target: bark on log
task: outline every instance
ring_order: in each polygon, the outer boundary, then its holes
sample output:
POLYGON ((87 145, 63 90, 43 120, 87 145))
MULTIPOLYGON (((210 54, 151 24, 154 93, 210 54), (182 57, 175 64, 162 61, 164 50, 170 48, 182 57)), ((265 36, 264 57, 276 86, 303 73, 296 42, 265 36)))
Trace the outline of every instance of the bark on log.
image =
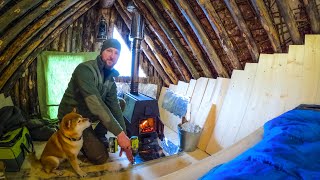
MULTIPOLYGON (((154 4, 149 1, 143 1, 143 2, 152 14, 159 24, 159 25, 166 35, 167 37, 171 42, 174 46, 176 50, 192 75, 193 78, 196 79, 200 78, 200 75, 198 71, 195 67, 191 60, 186 52, 185 48, 182 46, 179 40, 176 36, 174 32, 169 28, 169 24, 164 20, 162 16, 156 8, 155 6, 154 8, 154 4)), ((136 1, 138 0, 134 0, 136 1)))
POLYGON ((166 85, 169 86, 171 83, 170 79, 168 77, 164 71, 161 67, 159 63, 150 50, 146 49, 146 47, 142 47, 142 49, 144 53, 150 61, 150 62, 156 70, 163 80, 166 85))
POLYGON ((71 43, 71 52, 77 52, 77 41, 76 41, 78 36, 78 32, 79 26, 77 19, 75 22, 74 20, 72 32, 71 43))
POLYGON ((33 21, 37 18, 44 13, 49 10, 61 1, 62 0, 48 0, 43 3, 43 4, 39 6, 31 12, 24 16, 23 18, 7 31, 0 37, 0 52, 4 52, 3 51, 19 33, 20 33, 33 21))
POLYGON ((65 31, 61 33, 60 36, 59 45, 58 43, 59 47, 58 45, 58 50, 61 52, 65 52, 66 46, 65 48, 66 41, 67 31, 65 31))
POLYGON ((27 113, 29 109, 28 104, 29 100, 28 95, 29 90, 28 92, 28 69, 25 69, 24 74, 23 72, 22 78, 20 78, 19 82, 21 86, 19 87, 21 87, 20 92, 20 107, 22 111, 22 112, 27 113))
POLYGON ((190 34, 186 27, 185 27, 181 21, 180 17, 175 13, 175 10, 172 5, 168 0, 160 0, 160 2, 168 15, 169 15, 171 19, 177 27, 185 40, 189 46, 192 52, 194 57, 196 58, 199 63, 199 64, 203 71, 205 76, 211 78, 214 76, 208 67, 208 66, 203 55, 202 54, 201 50, 198 46, 196 42, 190 34))
POLYGON ((317 6, 316 1, 317 0, 303 0, 304 5, 310 21, 311 28, 313 33, 318 34, 320 33, 320 17, 317 6))
POLYGON ((84 16, 83 25, 83 37, 82 35, 83 50, 84 52, 88 52, 91 51, 91 46, 93 45, 91 45, 89 40, 91 36, 90 36, 91 34, 90 23, 91 25, 90 21, 90 17, 92 10, 91 8, 84 16))
POLYGON ((74 24, 70 24, 66 31, 67 31, 66 44, 66 50, 67 52, 71 52, 72 39, 73 25, 74 24))
POLYGON ((76 52, 81 52, 83 47, 82 37, 83 35, 83 16, 82 16, 77 19, 79 27, 78 26, 77 40, 76 38, 77 47, 76 52))
POLYGON ((157 22, 152 16, 149 12, 144 6, 142 2, 136 0, 134 1, 138 8, 142 13, 146 19, 147 20, 149 21, 149 28, 157 37, 162 44, 162 47, 165 48, 168 53, 169 56, 172 60, 173 64, 175 67, 175 69, 177 69, 181 75, 181 76, 185 82, 189 82, 190 80, 191 79, 187 69, 185 68, 185 64, 181 62, 181 60, 175 49, 172 44, 169 40, 167 36, 166 36, 161 28, 157 22))
POLYGON ((28 68, 31 63, 32 63, 39 53, 41 53, 46 47, 46 46, 52 42, 54 38, 58 37, 63 31, 79 17, 93 6, 98 3, 99 0, 86 0, 91 2, 87 3, 84 7, 78 7, 69 11, 69 14, 72 16, 66 20, 50 34, 50 36, 43 40, 34 50, 23 63, 23 64, 19 66, 18 70, 12 75, 3 88, 0 87, 0 91, 7 92, 13 87, 15 83, 21 76, 24 69, 28 68))
POLYGON ((53 51, 58 51, 59 47, 59 45, 60 37, 56 37, 58 38, 55 38, 52 42, 50 46, 50 50, 53 51))
POLYGON ((36 61, 32 61, 34 62, 29 66, 29 77, 28 81, 29 93, 29 115, 35 116, 33 115, 39 115, 40 113, 38 110, 38 100, 37 85, 37 81, 36 77, 37 73, 37 65, 36 61))
POLYGON ((293 12, 290 7, 289 4, 288 0, 276 0, 276 3, 278 6, 279 11, 281 15, 284 19, 286 24, 289 31, 289 33, 294 44, 300 45, 303 44, 303 40, 298 28, 298 26, 295 20, 295 18, 293 12))
POLYGON ((112 38, 113 37, 113 33, 114 29, 117 16, 117 13, 115 8, 111 8, 109 23, 109 26, 107 28, 107 36, 108 38, 112 38))
POLYGON ((281 53, 282 52, 279 34, 278 33, 272 22, 271 18, 265 5, 263 1, 259 0, 251 0, 251 3, 255 10, 265 31, 266 31, 274 52, 279 53, 281 53))
POLYGON ((27 12, 34 7, 41 3, 41 0, 25 0, 19 2, 8 10, 5 13, 0 16, 0 25, 1 23, 0 30, 0 36, 7 28, 8 30, 8 25, 24 15, 27 12))
POLYGON ((201 24, 198 19, 194 18, 196 16, 189 5, 188 4, 178 0, 175 0, 176 5, 178 6, 184 16, 185 17, 195 33, 197 37, 207 54, 210 60, 210 61, 215 68, 219 76, 227 78, 230 77, 226 69, 222 64, 221 60, 212 46, 206 33, 202 27, 201 24))
POLYGON ((240 30, 244 38, 248 49, 253 60, 253 62, 258 62, 259 58, 259 52, 257 44, 256 44, 254 39, 243 17, 239 7, 238 6, 235 0, 224 0, 224 1, 228 8, 232 16, 240 30))
MULTIPOLYGON (((198 4, 199 4, 207 18, 211 26, 215 32, 223 48, 226 53, 229 60, 234 70, 235 69, 243 69, 243 68, 237 56, 236 51, 236 50, 223 25, 221 21, 212 4, 213 3, 207 2, 205 3, 198 0, 198 4)), ((193 9, 189 9, 188 5, 187 5, 183 7, 186 11, 190 11, 193 9)), ((196 21, 191 19, 197 16, 190 16, 188 17, 192 20, 190 21, 196 21)))
POLYGON ((18 39, 16 39, 14 43, 12 43, 9 47, 0 57, 0 73, 2 72, 5 67, 9 64, 14 56, 34 37, 44 28, 48 25, 55 19, 69 8, 73 6, 78 0, 65 0, 60 4, 41 18, 29 28, 20 35, 18 39))
MULTIPOLYGON (((1 76, 0 81, 0 90, 1 90, 10 77, 14 74, 17 69, 22 65, 27 58, 28 60, 30 56, 29 56, 31 52, 35 52, 34 50, 40 45, 41 45, 43 40, 51 39, 53 37, 57 37, 50 34, 50 33, 55 31, 55 29, 61 25, 64 21, 69 22, 69 21, 73 22, 74 21, 91 7, 99 1, 97 0, 93 1, 87 0, 84 0, 80 1, 76 4, 66 11, 65 11, 63 15, 56 18, 54 22, 50 24, 50 26, 45 30, 47 31, 43 32, 29 43, 28 46, 19 53, 13 62, 5 71, 1 76), (71 17, 74 13, 75 15, 71 17), (48 38, 49 33, 50 35, 48 38)), ((31 63, 33 60, 39 52, 38 53, 32 56, 31 59, 31 63)), ((63 27, 63 28, 67 28, 63 26, 59 28, 59 29, 63 27)), ((61 34, 61 30, 59 34, 61 34)))
POLYGON ((170 64, 169 63, 166 59, 161 53, 155 46, 151 39, 148 35, 145 35, 145 41, 142 42, 142 46, 143 48, 147 48, 147 43, 151 50, 163 69, 166 73, 167 75, 170 79, 173 84, 177 84, 179 80, 175 73, 173 71, 170 64))

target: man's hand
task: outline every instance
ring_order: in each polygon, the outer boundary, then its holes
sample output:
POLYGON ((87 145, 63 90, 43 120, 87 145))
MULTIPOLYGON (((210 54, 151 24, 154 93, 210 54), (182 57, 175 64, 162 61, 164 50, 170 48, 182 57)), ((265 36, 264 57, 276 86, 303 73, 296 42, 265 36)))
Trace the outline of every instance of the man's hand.
POLYGON ((131 142, 130 140, 124 132, 122 131, 117 137, 118 143, 121 148, 120 152, 120 156, 122 156, 122 151, 124 151, 125 152, 128 159, 132 164, 133 162, 133 157, 131 147, 131 142))

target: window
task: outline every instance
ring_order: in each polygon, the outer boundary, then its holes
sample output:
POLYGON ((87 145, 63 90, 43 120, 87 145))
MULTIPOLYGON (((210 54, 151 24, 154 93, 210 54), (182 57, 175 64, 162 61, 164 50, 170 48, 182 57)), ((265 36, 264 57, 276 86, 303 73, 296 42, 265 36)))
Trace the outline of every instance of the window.
MULTIPOLYGON (((132 55, 131 51, 128 47, 119 33, 115 27, 113 33, 113 38, 117 39, 120 42, 121 46, 121 51, 120 56, 118 62, 114 67, 115 69, 119 71, 121 77, 122 76, 131 76, 132 57, 132 55)), ((143 71, 139 65, 139 77, 146 77, 145 73, 143 71)))

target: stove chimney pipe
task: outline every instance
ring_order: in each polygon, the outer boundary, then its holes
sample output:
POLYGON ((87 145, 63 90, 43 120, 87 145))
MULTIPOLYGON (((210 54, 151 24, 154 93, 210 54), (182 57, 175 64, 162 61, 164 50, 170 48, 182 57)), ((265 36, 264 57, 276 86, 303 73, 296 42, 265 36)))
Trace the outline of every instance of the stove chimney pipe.
POLYGON ((130 4, 130 6, 128 5, 127 9, 132 12, 133 12, 133 16, 132 20, 130 37, 132 40, 131 48, 132 54, 132 59, 131 78, 130 93, 133 94, 138 95, 139 75, 139 62, 141 50, 141 41, 143 40, 144 36, 143 32, 144 28, 144 21, 143 17, 137 10, 133 3, 130 4))

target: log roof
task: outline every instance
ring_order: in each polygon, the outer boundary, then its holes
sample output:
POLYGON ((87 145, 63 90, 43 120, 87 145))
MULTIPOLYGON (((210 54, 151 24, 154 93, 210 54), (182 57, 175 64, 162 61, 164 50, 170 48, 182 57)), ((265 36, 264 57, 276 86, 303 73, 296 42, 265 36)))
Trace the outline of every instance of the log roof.
MULTIPOLYGON (((303 44, 304 34, 320 34, 320 19, 319 14, 320 0, 133 0, 134 4, 145 19, 145 36, 142 45, 143 54, 159 75, 165 84, 176 84, 179 80, 187 82, 200 77, 230 77, 234 69, 243 69, 246 62, 257 62, 261 53, 276 53, 287 52, 289 44, 303 44)), ((69 0, 0 0, 0 91, 9 91, 24 72, 36 58, 39 53, 47 48, 57 38, 73 39, 67 35, 68 27, 72 25, 77 27, 77 35, 85 37, 92 29, 96 29, 98 17, 82 15, 87 14, 101 13, 103 17, 110 16, 118 20, 108 24, 119 27, 122 21, 126 29, 130 29, 132 14, 126 7, 129 1, 125 0, 100 0, 69 0), (87 23, 82 26, 75 25, 80 19, 87 23), (108 8, 100 9, 103 3, 107 4, 108 8), (108 16, 105 12, 111 12, 108 16)), ((82 42, 82 49, 90 50, 91 46, 88 40, 82 42)), ((128 36, 129 31, 122 34, 128 36)), ((67 49, 72 47, 62 47, 67 49)))

